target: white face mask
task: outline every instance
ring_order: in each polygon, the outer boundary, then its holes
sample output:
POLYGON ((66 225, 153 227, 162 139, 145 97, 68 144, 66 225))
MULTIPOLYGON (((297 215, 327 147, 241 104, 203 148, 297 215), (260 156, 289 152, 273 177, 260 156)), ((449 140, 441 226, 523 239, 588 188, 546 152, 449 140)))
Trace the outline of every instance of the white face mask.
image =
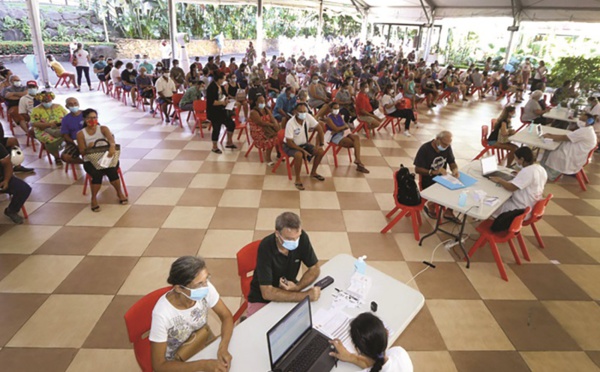
POLYGON ((364 91, 364 93, 369 93, 369 88, 366 88, 364 91))
POLYGON ((170 77, 169 76, 169 74, 170 73, 167 72, 163 73, 163 77, 166 78, 170 77))
POLYGON ((577 121, 577 125, 579 128, 583 128, 587 126, 587 123, 584 121, 579 120, 577 121))
POLYGON ((333 109, 332 111, 333 115, 338 115, 339 113, 339 109, 333 109))

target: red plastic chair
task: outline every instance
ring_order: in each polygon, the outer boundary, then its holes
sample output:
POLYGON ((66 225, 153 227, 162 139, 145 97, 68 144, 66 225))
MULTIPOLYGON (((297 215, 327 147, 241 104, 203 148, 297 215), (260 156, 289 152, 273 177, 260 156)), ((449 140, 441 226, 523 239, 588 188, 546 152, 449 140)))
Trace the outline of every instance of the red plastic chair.
MULTIPOLYGON (((331 147, 333 157, 334 159, 334 164, 337 169, 338 166, 338 161, 337 156, 339 152, 344 148, 341 146, 336 145, 334 142, 330 141, 324 152, 324 155, 328 152, 331 147)), ((348 153, 348 155, 350 163, 352 163, 352 158, 351 149, 347 147, 348 153)))
POLYGON ((65 174, 68 174, 69 172, 69 168, 71 168, 74 181, 77 181, 78 179, 77 171, 76 167, 74 163, 65 163, 65 174))
MULTIPOLYGON (((476 229, 480 234, 480 236, 468 253, 470 259, 476 251, 486 243, 489 243, 499 271, 502 278, 506 281, 509 281, 500 254, 498 250, 497 243, 508 243, 517 264, 521 265, 521 262, 512 239, 519 235, 525 216, 532 210, 528 206, 523 213, 515 217, 508 230, 500 232, 493 232, 490 228, 494 221, 495 220, 490 219, 483 221, 476 229)), ((527 259, 529 257, 526 250, 523 252, 527 259)))
POLYGON ((53 163, 52 158, 50 154, 47 150, 43 142, 40 142, 41 145, 38 157, 40 160, 42 157, 44 152, 46 152, 47 157, 50 164, 52 165, 53 163))
POLYGON ((264 146, 261 141, 257 141, 259 135, 261 135, 262 128, 252 122, 247 122, 250 128, 250 136, 253 140, 244 156, 247 157, 253 148, 257 149, 259 153, 259 158, 261 163, 264 163, 263 151, 267 150, 270 146, 264 146))
MULTIPOLYGON (((117 170, 123 189, 124 194, 128 197, 128 192, 120 166, 117 170)), ((82 194, 86 195, 88 184, 92 185, 91 184, 91 177, 87 173, 84 182, 84 186, 82 194)))
MULTIPOLYGON (((240 139, 242 134, 245 133, 247 140, 248 144, 250 144, 250 138, 248 132, 248 128, 246 122, 242 123, 239 117, 239 107, 235 107, 235 115, 233 116, 233 120, 235 124, 235 127, 234 131, 239 130, 237 138, 238 142, 240 139)), ((226 136, 225 132, 221 138, 220 143, 222 144, 226 136)))
POLYGON ((248 244, 238 251, 237 256, 238 274, 240 278, 240 285, 244 300, 240 307, 232 317, 235 323, 247 309, 248 303, 248 296, 250 291, 250 287, 257 261, 258 248, 261 240, 258 240, 248 244))
MULTIPOLYGON (((535 225, 535 223, 542 219, 546 207, 553 196, 553 194, 549 194, 546 198, 539 201, 535 204, 532 210, 531 215, 529 219, 523 221, 523 227, 531 225, 532 229, 540 247, 541 248, 545 248, 543 241, 535 225)), ((520 232, 517 236, 520 246, 523 252, 527 252, 526 244, 520 232)), ((529 261, 528 254, 525 258, 529 261)))
MULTIPOLYGON (((365 132, 366 137, 369 139, 371 139, 371 134, 369 128, 369 123, 368 123, 357 118, 356 120, 358 120, 359 124, 360 125, 356 126, 352 133, 357 133, 361 130, 364 130, 365 132)), ((375 129, 372 129, 373 137, 375 133, 375 129)))
POLYGON ((55 83, 55 88, 65 85, 68 87, 66 88, 70 88, 70 84, 68 80, 66 79, 69 77, 69 73, 66 73, 66 72, 61 75, 60 75, 56 84, 55 83))
MULTIPOLYGON (((272 169, 272 173, 275 173, 280 164, 285 160, 289 180, 292 180, 292 171, 291 167, 294 163, 295 159, 290 160, 289 156, 285 152, 283 149, 283 142, 285 139, 285 132, 283 129, 278 132, 277 139, 277 147, 280 154, 280 157, 272 169)), ((305 167, 308 174, 309 172, 307 159, 304 159, 305 167)))
POLYGON ((531 121, 524 121, 523 118, 524 111, 524 107, 521 107, 520 110, 521 114, 520 115, 520 120, 522 124, 515 132, 518 132, 528 125, 531 124, 531 121))
POLYGON ((174 93, 172 97, 172 106, 174 110, 174 115, 172 119, 173 123, 177 120, 179 121, 179 124, 181 128, 183 128, 181 115, 183 111, 179 106, 179 104, 183 96, 183 94, 179 93, 174 93))
POLYGON ((494 148, 490 145, 489 144, 487 139, 489 135, 489 127, 486 125, 482 125, 481 130, 481 144, 483 148, 483 150, 472 160, 477 160, 481 158, 490 151, 494 156, 496 149, 494 148))
POLYGON ((202 139, 204 136, 202 122, 208 121, 206 109, 207 109, 207 104, 205 100, 193 100, 193 110, 195 121, 194 127, 192 129, 192 134, 196 133, 195 132, 196 128, 198 128, 202 139))
MULTIPOLYGON (((28 214, 26 209, 24 205, 23 205, 21 209, 21 210, 23 214, 24 219, 28 219, 28 214)), ((11 195, 8 191, 1 189, 0 190, 0 194, 5 194, 9 196, 10 199, 11 195)))
POLYGON ((398 192, 397 176, 398 170, 394 174, 394 192, 393 194, 395 205, 394 209, 387 214, 385 218, 391 218, 391 216, 399 210, 401 211, 391 222, 382 229, 380 233, 386 233, 400 220, 405 217, 411 217, 414 236, 416 241, 420 241, 419 227, 422 224, 421 213, 427 200, 422 199, 421 204, 414 206, 407 206, 399 203, 397 198, 398 192))
MULTIPOLYGON (((583 191, 587 191, 587 188, 585 184, 588 183, 589 185, 589 179, 586 174, 584 170, 584 167, 589 164, 590 160, 593 156, 594 152, 598 149, 598 145, 596 145, 590 152, 588 155, 586 162, 582 167, 575 175, 578 182, 582 190, 583 191)), ((562 174, 561 174, 553 181, 556 182, 562 177, 562 174)))
POLYGON ((106 81, 104 81, 100 80, 97 89, 97 91, 101 89, 102 89, 103 93, 107 93, 108 89, 106 81))
POLYGON ((154 291, 146 295, 135 303, 126 313, 124 317, 130 341, 134 346, 134 351, 137 361, 143 372, 153 372, 151 354, 151 347, 147 332, 151 329, 152 312, 158 300, 173 287, 165 287, 154 291))
POLYGON ((395 126, 398 125, 400 128, 399 120, 400 122, 400 118, 398 118, 386 115, 384 121, 381 126, 377 129, 378 132, 383 129, 384 129, 389 125, 391 124, 392 132, 395 136, 396 132, 395 126))

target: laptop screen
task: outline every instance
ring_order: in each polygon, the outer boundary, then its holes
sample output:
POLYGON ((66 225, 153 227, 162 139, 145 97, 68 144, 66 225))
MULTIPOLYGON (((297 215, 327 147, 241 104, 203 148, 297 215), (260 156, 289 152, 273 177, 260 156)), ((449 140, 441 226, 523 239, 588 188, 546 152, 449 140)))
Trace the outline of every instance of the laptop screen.
POLYGON ((485 157, 481 159, 482 174, 485 175, 497 171, 497 161, 495 156, 488 156, 490 157, 485 157))
POLYGON ((307 296, 278 322, 275 326, 268 331, 267 335, 271 364, 273 369, 281 358, 296 342, 308 330, 312 328, 312 323, 309 296, 307 296))

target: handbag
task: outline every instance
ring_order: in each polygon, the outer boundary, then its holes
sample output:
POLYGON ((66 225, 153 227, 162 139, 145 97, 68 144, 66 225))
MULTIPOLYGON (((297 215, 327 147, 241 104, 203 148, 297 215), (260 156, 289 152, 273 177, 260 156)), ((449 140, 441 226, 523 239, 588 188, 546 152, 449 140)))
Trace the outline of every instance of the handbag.
POLYGON ((507 231, 510 227, 514 219, 518 216, 524 213, 525 209, 517 209, 501 213, 494 221, 490 227, 490 231, 496 232, 507 231))
POLYGON ((99 170, 103 169, 108 168, 116 167, 119 161, 120 153, 120 145, 118 144, 115 145, 115 153, 112 158, 111 164, 107 167, 102 167, 100 164, 100 160, 107 151, 108 153, 110 145, 106 139, 99 139, 95 141, 95 142, 93 147, 86 149, 85 154, 87 160, 91 162, 94 167, 99 170), (105 142, 107 145, 98 146, 99 142, 105 142))
POLYGON ((211 330, 207 324, 191 334, 189 338, 182 344, 180 346, 175 353, 175 359, 181 361, 187 361, 191 357, 196 354, 203 349, 214 339, 214 335, 211 330))

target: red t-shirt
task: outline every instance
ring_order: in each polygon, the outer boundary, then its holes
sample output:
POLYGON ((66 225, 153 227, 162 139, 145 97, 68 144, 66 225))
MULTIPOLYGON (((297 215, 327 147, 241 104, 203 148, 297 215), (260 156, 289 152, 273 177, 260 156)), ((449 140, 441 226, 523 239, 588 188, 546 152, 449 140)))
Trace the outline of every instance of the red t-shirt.
POLYGON ((356 114, 361 116, 363 111, 366 112, 371 113, 373 110, 368 97, 365 93, 361 92, 359 92, 356 98, 355 103, 356 114))

